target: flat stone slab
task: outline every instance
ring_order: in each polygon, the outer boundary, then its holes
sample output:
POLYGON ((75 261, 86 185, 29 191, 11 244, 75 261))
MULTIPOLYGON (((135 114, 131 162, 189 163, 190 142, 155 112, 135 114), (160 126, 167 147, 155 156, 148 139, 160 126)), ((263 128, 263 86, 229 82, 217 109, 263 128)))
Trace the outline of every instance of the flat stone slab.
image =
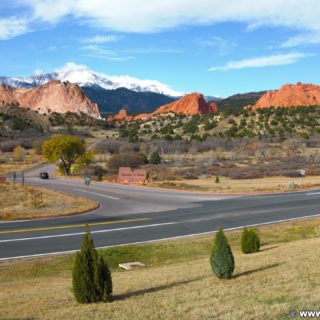
POLYGON ((124 269, 126 270, 130 270, 137 267, 144 267, 145 265, 143 263, 139 262, 131 262, 127 263, 123 263, 119 264, 119 267, 124 269))

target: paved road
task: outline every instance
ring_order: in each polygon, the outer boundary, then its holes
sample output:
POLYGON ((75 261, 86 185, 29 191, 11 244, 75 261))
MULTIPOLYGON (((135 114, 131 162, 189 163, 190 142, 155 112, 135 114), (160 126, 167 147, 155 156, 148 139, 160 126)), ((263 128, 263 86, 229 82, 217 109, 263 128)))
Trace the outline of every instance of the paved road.
POLYGON ((96 247, 103 247, 144 242, 211 232, 220 227, 229 228, 236 228, 249 225, 272 223, 278 221, 320 214, 320 190, 266 195, 238 195, 234 196, 222 195, 197 194, 193 193, 143 188, 93 182, 87 190, 82 181, 74 181, 58 178, 47 180, 40 180, 37 176, 39 170, 49 170, 50 168, 43 167, 37 170, 28 171, 26 178, 27 183, 74 194, 88 197, 100 203, 101 207, 93 212, 80 215, 61 218, 27 221, 0 223, 0 260, 21 257, 32 256, 79 250, 86 223, 90 225, 96 247))

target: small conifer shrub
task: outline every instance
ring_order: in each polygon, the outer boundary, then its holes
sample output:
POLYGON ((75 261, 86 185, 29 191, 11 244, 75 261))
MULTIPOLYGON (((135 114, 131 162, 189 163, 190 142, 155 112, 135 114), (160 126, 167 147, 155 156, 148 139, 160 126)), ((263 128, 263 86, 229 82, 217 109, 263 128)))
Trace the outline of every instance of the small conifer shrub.
POLYGON ((102 256, 99 256, 94 246, 94 243, 88 230, 84 236, 80 252, 77 253, 74 264, 72 274, 73 291, 76 301, 80 303, 89 303, 103 301, 110 301, 112 297, 112 280, 110 271, 102 256))
POLYGON ((242 233, 241 238, 241 249, 243 253, 247 254, 252 253, 259 252, 260 248, 260 239, 258 233, 253 229, 249 229, 245 228, 242 233))
POLYGON ((218 278, 227 279, 231 278, 235 267, 233 255, 227 239, 223 231, 223 229, 219 229, 215 236, 214 242, 211 255, 210 260, 211 267, 213 272, 218 278))

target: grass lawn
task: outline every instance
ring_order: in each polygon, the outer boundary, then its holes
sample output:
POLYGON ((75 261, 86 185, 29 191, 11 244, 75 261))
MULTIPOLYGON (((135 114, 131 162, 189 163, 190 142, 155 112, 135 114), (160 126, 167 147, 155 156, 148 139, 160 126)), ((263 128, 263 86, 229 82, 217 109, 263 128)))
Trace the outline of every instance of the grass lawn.
POLYGON ((199 179, 175 181, 153 182, 149 183, 148 186, 153 187, 158 187, 203 192, 226 193, 239 193, 262 192, 289 191, 293 189, 289 187, 289 182, 294 182, 296 185, 296 189, 306 189, 316 187, 320 187, 320 176, 308 176, 304 178, 275 177, 271 177, 255 179, 247 179, 235 180, 223 177, 219 177, 220 182, 215 184, 215 178, 209 179, 199 179))
POLYGON ((39 218, 51 216, 61 216, 86 211, 94 208, 98 205, 93 201, 80 197, 74 196, 51 190, 26 186, 23 187, 17 184, 14 188, 12 184, 7 183, 0 185, 0 220, 13 220, 22 219, 39 218), (42 202, 38 205, 35 203, 37 194, 42 193, 42 202))
POLYGON ((74 255, 69 255, 0 262, 0 312, 5 318, 34 319, 194 319, 288 319, 290 310, 309 309, 317 309, 319 305, 320 287, 320 271, 318 265, 320 250, 320 218, 306 220, 261 227, 259 231, 262 241, 261 252, 249 255, 241 254, 239 247, 240 231, 227 232, 227 235, 235 256, 236 267, 233 280, 219 280, 213 276, 209 263, 209 257, 213 236, 199 237, 135 246, 120 247, 99 251, 106 257, 113 272, 114 299, 113 303, 100 303, 88 305, 80 305, 75 302, 71 290, 71 271, 74 255), (120 271, 117 267, 119 262, 142 261, 147 267, 130 271, 120 271))

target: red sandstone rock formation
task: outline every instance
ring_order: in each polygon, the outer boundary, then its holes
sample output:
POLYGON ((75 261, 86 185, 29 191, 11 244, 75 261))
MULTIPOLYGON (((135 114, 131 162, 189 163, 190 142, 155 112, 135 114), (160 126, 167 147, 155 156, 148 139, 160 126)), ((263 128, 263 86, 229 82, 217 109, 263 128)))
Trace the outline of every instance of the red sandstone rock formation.
POLYGON ((299 82, 296 85, 286 84, 282 86, 279 90, 270 91, 263 95, 257 102, 254 106, 249 106, 245 108, 251 108, 254 110, 259 108, 278 107, 286 107, 305 106, 309 106, 320 105, 320 86, 315 85, 311 84, 303 84, 299 82))
POLYGON ((120 110, 114 117, 115 120, 122 121, 126 120, 128 117, 127 112, 124 108, 120 110))
POLYGON ((43 114, 44 113, 58 112, 59 113, 73 112, 77 113, 82 112, 94 117, 100 117, 98 106, 87 98, 82 90, 78 85, 67 82, 61 82, 55 80, 41 86, 33 88, 14 88, 4 85, 0 85, 0 102, 2 101, 8 104, 18 104, 18 106, 25 108, 29 108, 43 114))
POLYGON ((154 111, 151 115, 168 113, 172 112, 177 113, 182 113, 186 115, 206 114, 212 112, 217 112, 217 105, 214 103, 208 104, 205 99, 203 95, 198 93, 192 93, 182 97, 182 98, 178 100, 163 106, 154 111))
POLYGON ((149 118, 150 116, 150 114, 146 113, 141 113, 143 114, 139 114, 133 117, 133 120, 137 120, 149 118))
POLYGON ((107 121, 111 122, 113 121, 117 121, 121 122, 128 121, 132 120, 134 117, 128 115, 126 109, 122 108, 123 109, 120 109, 118 113, 114 115, 111 115, 107 117, 107 121))
POLYGON ((128 116, 125 110, 121 109, 117 115, 107 117, 107 121, 112 121, 116 120, 118 121, 135 120, 155 118, 162 115, 170 113, 181 113, 186 115, 205 114, 218 111, 217 105, 214 103, 208 104, 205 99, 203 95, 198 93, 194 93, 187 95, 178 100, 166 105, 162 106, 153 112, 149 114, 145 113, 134 116, 128 116))

